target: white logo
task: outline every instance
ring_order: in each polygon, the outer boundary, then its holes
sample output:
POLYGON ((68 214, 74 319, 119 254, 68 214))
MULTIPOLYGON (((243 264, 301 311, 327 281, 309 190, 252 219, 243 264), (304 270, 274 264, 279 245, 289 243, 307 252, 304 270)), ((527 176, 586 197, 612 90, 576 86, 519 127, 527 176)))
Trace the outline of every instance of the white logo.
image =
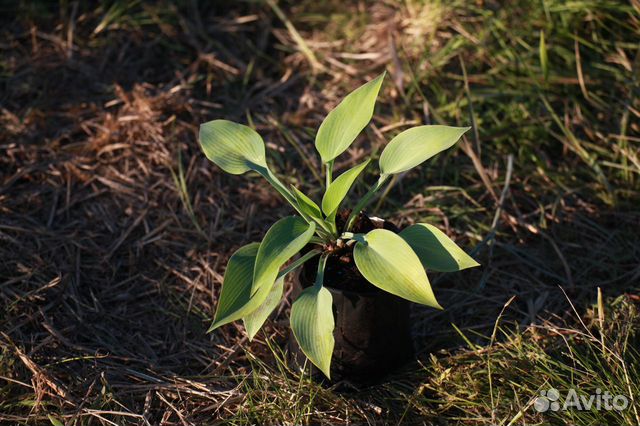
POLYGON ((595 394, 587 395, 578 395, 575 389, 569 389, 563 403, 561 399, 560 393, 557 389, 551 388, 547 390, 541 390, 540 395, 534 402, 534 407, 536 411, 543 413, 549 411, 555 412, 560 410, 565 411, 569 409, 582 410, 588 411, 594 409, 611 411, 609 410, 623 411, 628 407, 629 403, 628 398, 624 395, 613 395, 607 391, 602 392, 598 387, 595 394))
POLYGON ((560 409, 560 405, 558 401, 560 397, 559 391, 553 388, 548 389, 550 390, 542 390, 540 393, 541 396, 537 398, 534 403, 534 408, 539 412, 545 412, 549 410, 556 412, 560 409))

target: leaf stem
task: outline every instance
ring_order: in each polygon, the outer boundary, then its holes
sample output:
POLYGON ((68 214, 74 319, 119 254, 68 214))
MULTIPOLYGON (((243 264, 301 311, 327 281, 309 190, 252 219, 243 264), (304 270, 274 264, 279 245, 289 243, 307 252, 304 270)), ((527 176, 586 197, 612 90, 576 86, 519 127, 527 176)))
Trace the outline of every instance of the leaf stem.
MULTIPOLYGON (((262 175, 285 199, 296 211, 304 219, 309 223, 317 223, 315 221, 300 209, 294 195, 290 192, 278 178, 273 174, 269 168, 256 167, 256 171, 262 175)), ((326 225, 320 224, 321 227, 316 227, 317 232, 324 240, 329 241, 332 239, 332 234, 330 230, 326 229, 326 225)))
POLYGON ((273 174, 269 168, 259 168, 257 171, 283 196, 287 202, 289 202, 300 215, 304 217, 305 215, 300 211, 294 196, 291 193, 277 177, 273 174))
POLYGON ((278 274, 278 279, 285 276, 299 267, 307 261, 316 256, 322 252, 320 249, 315 249, 308 252, 304 255, 293 262, 278 274))
POLYGON ((382 174, 376 183, 369 190, 359 201, 354 208, 348 218, 346 226, 344 231, 349 231, 353 225, 353 223, 358 215, 371 201, 376 192, 383 186, 390 176, 391 175, 386 174, 382 174))
POLYGON ((329 162, 325 163, 325 168, 326 186, 325 190, 328 189, 332 182, 332 174, 333 170, 334 160, 330 160, 329 162))
POLYGON ((316 278, 315 282, 314 287, 318 288, 323 286, 324 278, 324 274, 326 266, 326 264, 329 254, 327 253, 323 253, 318 263, 318 266, 316 278))

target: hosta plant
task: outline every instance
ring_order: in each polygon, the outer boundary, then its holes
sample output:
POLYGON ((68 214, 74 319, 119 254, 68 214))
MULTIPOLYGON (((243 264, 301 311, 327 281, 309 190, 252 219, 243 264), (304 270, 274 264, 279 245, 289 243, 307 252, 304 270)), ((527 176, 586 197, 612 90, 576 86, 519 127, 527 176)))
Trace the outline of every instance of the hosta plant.
POLYGON ((431 224, 419 223, 408 227, 398 233, 385 229, 375 229, 365 233, 352 232, 354 223, 361 212, 391 177, 417 166, 456 143, 468 129, 441 125, 424 125, 402 131, 387 144, 378 161, 378 179, 339 224, 336 219, 345 198, 358 177, 371 162, 367 160, 333 178, 333 161, 345 151, 368 124, 373 114, 375 101, 384 78, 383 74, 350 93, 322 122, 315 137, 315 146, 320 156, 326 179, 323 198, 319 204, 294 186, 287 186, 270 170, 265 153, 265 145, 260 135, 250 127, 225 120, 215 120, 200 125, 199 140, 206 157, 226 172, 237 175, 252 171, 262 175, 299 214, 280 219, 267 231, 262 241, 251 243, 240 248, 231 256, 227 266, 214 320, 209 331, 236 320, 243 320, 249 339, 253 338, 282 298, 284 277, 313 257, 320 256, 314 285, 304 289, 291 308, 290 323, 294 335, 303 353, 328 377, 334 344, 333 331, 332 295, 324 286, 324 274, 327 261, 337 247, 349 247, 358 270, 365 279, 378 288, 413 302, 439 308, 425 270, 455 271, 479 265, 442 232, 431 224), (302 249, 304 254, 295 258, 302 249))

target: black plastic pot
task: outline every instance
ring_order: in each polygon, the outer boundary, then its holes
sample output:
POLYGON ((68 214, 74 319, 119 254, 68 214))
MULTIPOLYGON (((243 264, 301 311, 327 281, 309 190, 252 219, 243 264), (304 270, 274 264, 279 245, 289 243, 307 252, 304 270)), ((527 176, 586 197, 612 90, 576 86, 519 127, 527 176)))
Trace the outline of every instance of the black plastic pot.
MULTIPOLYGON (((413 354, 413 346, 410 331, 410 307, 407 301, 383 291, 369 284, 363 285, 361 291, 343 290, 332 287, 331 282, 324 282, 325 286, 333 295, 333 308, 335 323, 334 335, 335 343, 331 367, 331 378, 333 382, 343 380, 365 384, 376 382, 393 370, 405 363, 413 354)), ((303 289, 313 284, 313 273, 309 273, 312 265, 307 264, 294 280, 293 299, 294 301, 303 289)), ((290 355, 295 366, 303 366, 305 359, 292 333, 289 340, 290 355)), ((315 375, 320 376, 316 370, 315 375)))

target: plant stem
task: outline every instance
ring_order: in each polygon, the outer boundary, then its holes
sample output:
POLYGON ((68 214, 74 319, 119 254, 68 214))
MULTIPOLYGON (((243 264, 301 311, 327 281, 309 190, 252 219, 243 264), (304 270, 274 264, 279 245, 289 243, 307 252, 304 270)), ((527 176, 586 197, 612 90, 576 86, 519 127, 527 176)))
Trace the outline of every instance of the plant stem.
POLYGON ((361 198, 352 211, 348 218, 346 226, 345 231, 349 231, 353 225, 353 223, 360 212, 371 202, 372 198, 375 194, 384 184, 388 179, 391 175, 382 174, 379 178, 375 185, 373 185, 365 195, 361 198))
POLYGON ((266 168, 261 168, 257 170, 277 191, 284 197, 286 201, 290 203, 298 213, 304 217, 304 214, 300 211, 294 196, 293 195, 276 176, 272 173, 270 169, 266 168))
POLYGON ((326 265, 327 259, 329 255, 328 253, 323 253, 318 263, 318 266, 316 278, 314 286, 317 287, 322 287, 323 285, 324 277, 324 273, 326 265))
POLYGON ((312 236, 310 240, 309 239, 309 244, 312 244, 323 245, 328 242, 326 241, 328 240, 323 239, 318 236, 312 236))
MULTIPOLYGON (((267 168, 258 168, 257 171, 274 187, 297 212, 304 219, 309 223, 317 223, 300 209, 294 195, 290 192, 278 178, 267 168)), ((332 239, 332 232, 326 228, 325 224, 318 224, 321 226, 315 228, 318 233, 324 240, 329 241, 332 239)))
POLYGON ((333 170, 334 160, 328 161, 330 162, 325 163, 325 168, 326 174, 325 172, 326 182, 326 188, 324 189, 328 189, 332 182, 332 174, 333 170))
POLYGON ((310 251, 290 264, 289 266, 284 269, 278 274, 278 279, 285 276, 299 267, 307 261, 321 253, 322 251, 318 249, 315 249, 310 251))
POLYGON ((328 222, 331 229, 333 235, 337 237, 338 235, 338 233, 335 221, 335 217, 337 213, 337 210, 336 210, 326 218, 327 222, 328 222))

